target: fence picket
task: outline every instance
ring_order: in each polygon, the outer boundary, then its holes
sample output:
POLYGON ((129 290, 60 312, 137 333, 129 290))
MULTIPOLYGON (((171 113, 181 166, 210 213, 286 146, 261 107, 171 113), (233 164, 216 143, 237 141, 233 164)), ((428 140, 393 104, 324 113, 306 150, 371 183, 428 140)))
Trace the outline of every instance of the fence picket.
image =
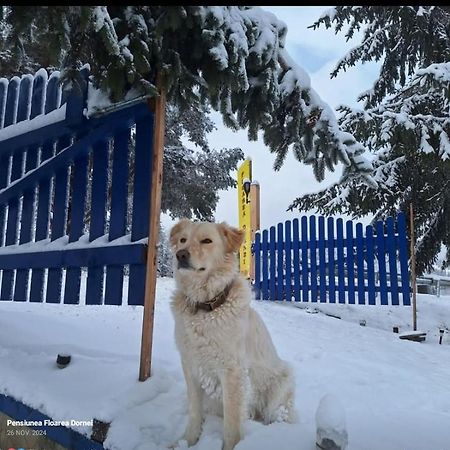
MULTIPOLYGON (((74 171, 72 184, 70 216, 69 242, 75 242, 79 240, 83 233, 84 229, 84 219, 87 184, 87 179, 88 159, 86 155, 75 161, 74 166, 74 171)), ((66 271, 65 289, 64 296, 64 303, 69 304, 78 304, 80 300, 81 274, 81 267, 68 267, 66 271)))
POLYGON ((308 251, 308 226, 307 217, 303 216, 301 219, 301 244, 302 254, 301 263, 302 285, 302 302, 309 302, 308 294, 309 296, 309 272, 308 251))
POLYGON ((319 299, 321 303, 327 302, 327 289, 326 272, 325 243, 326 239, 325 230, 325 218, 322 216, 318 216, 318 242, 319 264, 319 293, 319 299))
POLYGON ((270 236, 269 245, 269 257, 270 265, 269 263, 270 276, 269 280, 270 298, 272 300, 276 300, 276 241, 276 231, 273 225, 269 230, 269 238, 270 236))
POLYGON ((292 243, 291 236, 291 223, 289 220, 285 222, 285 244, 284 242, 285 248, 285 301, 292 301, 292 258, 291 247, 292 243))
MULTIPOLYGON (((148 236, 149 232, 149 220, 150 178, 152 162, 152 152, 151 152, 153 136, 153 124, 146 121, 136 121, 136 128, 135 167, 133 198, 133 207, 132 220, 131 241, 136 241, 148 236), (138 210, 134 205, 142 205, 138 210)), ((129 279, 129 304, 142 305, 144 301, 145 289, 145 280, 146 272, 145 265, 131 265, 129 279)))
POLYGON ((254 250, 255 274, 255 278, 254 282, 255 290, 255 297, 257 300, 261 300, 261 235, 258 231, 255 235, 254 250))
POLYGON ((373 227, 369 224, 366 228, 366 249, 367 271, 367 278, 368 300, 368 305, 375 305, 376 301, 375 277, 374 264, 374 242, 373 227))
MULTIPOLYGON (((114 136, 114 144, 112 168, 111 196, 109 241, 116 239, 125 234, 126 230, 127 207, 128 187, 128 149, 130 133, 129 129, 114 136)), ((120 305, 122 302, 122 297, 124 270, 123 266, 106 266, 105 304, 120 305)))
POLYGON ((358 300, 358 304, 366 304, 365 288, 364 265, 364 248, 363 225, 360 223, 356 223, 356 248, 357 270, 357 284, 358 300))
MULTIPOLYGON (((92 157, 92 188, 89 236, 89 241, 91 242, 105 234, 105 220, 107 196, 108 164, 108 153, 109 143, 105 140, 101 140, 93 146, 92 157)), ((104 273, 103 266, 91 265, 88 270, 86 293, 86 304, 102 304, 103 300, 103 283, 104 273)))
POLYGON ((277 251, 277 283, 276 292, 277 299, 281 301, 285 298, 284 296, 286 289, 284 285, 285 283, 283 266, 284 262, 284 249, 283 228, 283 224, 279 223, 277 226, 276 253, 277 251))
MULTIPOLYGON (((36 202, 37 202, 36 230, 35 241, 41 241, 48 237, 50 225, 50 206, 52 182, 49 178, 41 181, 38 185, 36 202)), ((56 97, 51 90, 55 88, 47 87, 48 77, 47 72, 42 69, 37 72, 33 89, 32 106, 31 115, 47 114, 57 108, 56 97), (43 100, 43 105, 39 104, 43 100)), ((31 302, 42 302, 44 299, 44 292, 45 270, 40 268, 32 269, 30 299, 31 302)), ((55 151, 56 138, 50 137, 42 146, 40 154, 40 164, 52 157, 55 151)))
POLYGON ((327 244, 328 258, 328 270, 329 290, 328 288, 329 302, 334 304, 336 300, 335 295, 335 265, 334 228, 334 220, 332 216, 327 219, 327 224, 328 240, 327 244))
POLYGON ((4 78, 0 78, 0 129, 2 129, 4 125, 4 122, 7 97, 8 84, 8 80, 4 78))
POLYGON ((346 221, 346 262, 347 274, 348 296, 348 304, 355 304, 355 289, 354 266, 354 255, 353 251, 354 247, 353 238, 353 225, 352 221, 346 221))
POLYGON ((317 247, 316 224, 316 218, 313 214, 309 218, 309 229, 310 235, 309 239, 310 249, 310 260, 309 262, 311 278, 311 289, 310 287, 311 295, 311 302, 317 302, 318 295, 317 276, 317 253, 316 251, 317 247))
POLYGON ((337 244, 336 242, 337 250, 337 255, 338 277, 338 297, 339 303, 345 303, 345 272, 344 249, 343 226, 343 220, 339 217, 336 222, 337 232, 337 244))
POLYGON ((263 237, 262 242, 262 296, 263 300, 269 300, 269 280, 268 263, 269 259, 268 246, 268 230, 263 230, 262 237, 263 237))
POLYGON ((377 254, 379 271, 380 293, 381 305, 388 305, 387 288, 386 263, 385 256, 384 231, 384 225, 382 221, 378 221, 376 224, 376 234, 377 254))
POLYGON ((294 279, 294 295, 295 301, 300 301, 300 259, 299 236, 299 223, 298 219, 294 219, 292 223, 293 227, 293 267, 294 275, 293 273, 294 279))
POLYGON ((394 220, 391 216, 386 219, 387 236, 386 234, 386 244, 389 261, 389 277, 390 279, 389 283, 391 298, 391 305, 399 305, 398 283, 397 268, 397 258, 396 239, 394 225, 394 220))

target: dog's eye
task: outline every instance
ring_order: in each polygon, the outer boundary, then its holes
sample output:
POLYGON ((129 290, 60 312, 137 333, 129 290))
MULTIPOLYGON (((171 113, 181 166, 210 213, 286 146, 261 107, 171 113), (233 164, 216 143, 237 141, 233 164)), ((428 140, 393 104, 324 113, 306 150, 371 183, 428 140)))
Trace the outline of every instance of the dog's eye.
POLYGON ((206 238, 200 241, 202 244, 207 244, 212 243, 212 240, 208 238, 206 238))
POLYGON ((181 243, 185 243, 186 242, 186 238, 181 238, 180 241, 181 243))

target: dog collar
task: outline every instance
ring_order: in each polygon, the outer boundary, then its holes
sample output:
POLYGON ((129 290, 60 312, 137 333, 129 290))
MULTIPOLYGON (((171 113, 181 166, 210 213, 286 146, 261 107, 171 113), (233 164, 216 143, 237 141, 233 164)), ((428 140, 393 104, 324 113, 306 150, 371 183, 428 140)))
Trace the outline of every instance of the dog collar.
POLYGON ((193 304, 190 309, 191 309, 192 314, 196 314, 200 308, 201 309, 207 312, 210 312, 217 308, 226 302, 234 280, 226 286, 224 290, 211 299, 206 302, 193 304))

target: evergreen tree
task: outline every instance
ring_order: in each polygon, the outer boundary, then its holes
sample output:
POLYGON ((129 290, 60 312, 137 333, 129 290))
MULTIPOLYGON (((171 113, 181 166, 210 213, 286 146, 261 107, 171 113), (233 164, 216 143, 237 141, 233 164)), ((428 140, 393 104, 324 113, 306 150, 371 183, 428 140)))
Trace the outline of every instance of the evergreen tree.
POLYGON ((207 136, 215 127, 209 116, 209 110, 205 106, 198 109, 190 108, 182 112, 179 107, 168 103, 166 114, 166 128, 164 158, 164 169, 161 210, 174 218, 184 217, 202 220, 213 220, 213 215, 219 199, 218 191, 227 189, 236 186, 235 173, 238 162, 244 158, 242 150, 238 148, 212 149, 208 146, 207 136), (195 150, 188 147, 183 141, 183 137, 196 146, 195 150))
POLYGON ((382 61, 379 76, 371 89, 361 94, 357 100, 364 101, 363 109, 340 106, 340 123, 343 129, 351 133, 373 153, 374 177, 378 185, 377 189, 362 184, 356 179, 336 184, 320 192, 304 196, 294 201, 289 209, 309 210, 314 208, 324 214, 345 213, 357 218, 374 213, 374 221, 401 211, 408 215, 410 203, 414 205, 417 263, 419 274, 432 269, 442 245, 447 248, 447 256, 443 266, 450 267, 450 116, 450 8, 433 6, 372 6, 358 7, 340 6, 328 11, 312 27, 334 27, 336 33, 346 27, 346 37, 350 40, 355 30, 365 27, 363 38, 337 65, 331 77, 361 62, 382 61))
POLYGON ((110 99, 114 102, 137 95, 155 95, 155 73, 162 73, 169 100, 183 112, 187 107, 199 109, 208 104, 221 113, 226 125, 235 129, 247 128, 250 140, 257 140, 258 131, 262 131, 265 144, 276 154, 275 169, 281 168, 288 151, 292 151, 299 161, 313 165, 314 173, 319 180, 324 178, 325 169, 333 170, 340 161, 344 164, 343 179, 359 178, 375 187, 375 182, 371 176, 372 166, 366 156, 366 149, 349 133, 344 133, 340 130, 333 112, 312 89, 308 75, 290 57, 285 48, 286 25, 271 14, 258 7, 236 6, 9 6, 1 9, 0 26, 0 61, 4 76, 33 70, 39 65, 62 70, 64 77, 76 80, 77 70, 86 63, 90 65, 92 80, 96 87, 109 94, 110 99))
POLYGON ((164 227, 160 226, 159 233, 158 247, 158 251, 157 272, 159 277, 173 277, 172 261, 172 257, 168 235, 164 227))

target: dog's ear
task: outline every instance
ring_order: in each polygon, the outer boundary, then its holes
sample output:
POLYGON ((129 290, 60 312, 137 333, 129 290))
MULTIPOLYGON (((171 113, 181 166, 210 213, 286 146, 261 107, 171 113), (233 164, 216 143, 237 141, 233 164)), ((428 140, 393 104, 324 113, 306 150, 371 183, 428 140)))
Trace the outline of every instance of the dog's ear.
POLYGON ((177 236, 187 225, 191 223, 192 222, 188 219, 181 219, 178 223, 173 226, 170 232, 170 238, 169 236, 171 246, 177 245, 176 244, 177 240, 177 236))
POLYGON ((237 252, 244 241, 245 233, 244 231, 230 226, 224 222, 218 224, 220 232, 221 232, 224 238, 226 246, 226 253, 237 252))

